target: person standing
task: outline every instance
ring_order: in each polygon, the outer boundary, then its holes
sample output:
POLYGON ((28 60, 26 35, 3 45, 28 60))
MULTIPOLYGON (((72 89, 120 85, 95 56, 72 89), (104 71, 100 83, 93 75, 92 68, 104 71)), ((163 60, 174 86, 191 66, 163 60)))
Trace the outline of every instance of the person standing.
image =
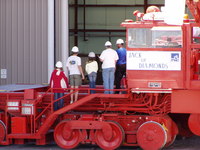
MULTIPOLYGON (((90 52, 88 56, 88 62, 86 62, 86 64, 85 68, 87 75, 88 73, 89 83, 89 87, 91 88, 95 88, 96 86, 96 82, 98 67, 98 65, 95 59, 96 59, 95 53, 94 52, 90 52)), ((90 91, 92 95, 94 93, 96 92, 93 90, 90 91)))
MULTIPOLYGON (((117 47, 118 49, 116 51, 118 55, 119 58, 116 65, 115 80, 116 89, 120 89, 121 87, 121 81, 123 77, 126 73, 126 49, 122 46, 124 45, 124 41, 122 39, 118 39, 116 42, 117 47)), ((119 91, 114 92, 117 94, 119 94, 119 91)))
MULTIPOLYGON (((64 72, 62 66, 63 68, 62 62, 58 61, 55 66, 55 70, 52 72, 50 80, 50 87, 56 89, 53 89, 54 95, 54 100, 56 100, 64 96, 64 89, 60 89, 63 88, 69 88, 68 80, 64 72)), ((60 101, 54 102, 54 111, 55 111, 63 107, 64 105, 64 100, 62 99, 58 100, 60 101)))
MULTIPOLYGON (((83 71, 81 65, 81 58, 77 56, 79 52, 79 51, 78 47, 74 46, 71 51, 72 51, 72 55, 67 59, 67 61, 66 65, 69 72, 69 76, 70 84, 71 88, 75 88, 76 90, 82 83, 81 77, 84 81, 84 76, 83 71)), ((78 97, 78 91, 73 94, 71 94, 71 99, 70 103, 74 103, 72 102, 77 101, 78 97)), ((73 92, 73 89, 72 90, 69 92, 73 92)))
MULTIPOLYGON (((111 48, 112 46, 111 42, 109 41, 108 40, 105 44, 106 49, 102 52, 99 58, 101 59, 99 60, 103 62, 102 64, 102 68, 103 72, 102 70, 103 81, 104 89, 113 89, 114 85, 114 78, 116 63, 118 59, 118 57, 117 52, 111 48)), ((113 91, 106 91, 103 93, 108 94, 113 94, 113 91)))

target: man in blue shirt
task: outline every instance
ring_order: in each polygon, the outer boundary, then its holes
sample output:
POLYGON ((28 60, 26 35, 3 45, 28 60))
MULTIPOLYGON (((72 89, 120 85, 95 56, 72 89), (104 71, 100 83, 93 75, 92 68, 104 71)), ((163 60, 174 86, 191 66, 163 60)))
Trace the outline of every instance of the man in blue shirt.
MULTIPOLYGON (((121 80, 125 74, 126 72, 126 49, 122 46, 124 45, 124 41, 122 39, 118 39, 116 42, 116 44, 118 48, 116 51, 117 53, 119 58, 116 65, 115 80, 116 89, 120 89, 121 87, 121 80)), ((117 94, 120 92, 118 91, 114 92, 117 94)))

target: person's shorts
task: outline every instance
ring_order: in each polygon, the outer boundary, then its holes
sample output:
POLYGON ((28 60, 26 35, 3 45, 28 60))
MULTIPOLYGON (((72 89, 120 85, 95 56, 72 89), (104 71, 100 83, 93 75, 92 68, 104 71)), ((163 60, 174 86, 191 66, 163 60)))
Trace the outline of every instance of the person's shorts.
POLYGON ((69 78, 70 82, 70 86, 80 86, 82 83, 81 75, 70 75, 69 78))

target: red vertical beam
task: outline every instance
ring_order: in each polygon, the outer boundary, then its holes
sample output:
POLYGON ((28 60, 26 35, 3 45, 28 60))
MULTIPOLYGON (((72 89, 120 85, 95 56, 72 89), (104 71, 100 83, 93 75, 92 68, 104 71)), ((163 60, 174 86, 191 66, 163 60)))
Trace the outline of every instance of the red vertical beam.
POLYGON ((186 0, 186 3, 191 13, 195 19, 195 20, 198 24, 200 21, 200 2, 198 1, 199 2, 195 2, 192 0, 186 0))
POLYGON ((148 6, 148 0, 144 0, 144 13, 146 13, 146 10, 148 6))

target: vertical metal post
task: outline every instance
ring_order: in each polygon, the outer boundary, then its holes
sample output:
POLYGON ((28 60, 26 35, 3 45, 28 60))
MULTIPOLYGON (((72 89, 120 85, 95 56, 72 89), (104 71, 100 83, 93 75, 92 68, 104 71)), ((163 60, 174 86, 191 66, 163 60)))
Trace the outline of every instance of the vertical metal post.
POLYGON ((77 46, 78 46, 78 0, 75 0, 74 14, 74 32, 75 30, 74 35, 74 45, 77 46))
POLYGON ((83 0, 84 5, 83 3, 84 7, 83 8, 83 29, 84 31, 83 30, 84 34, 83 32, 84 36, 84 41, 87 41, 86 36, 86 4, 85 0, 83 0))
POLYGON ((66 61, 69 55, 69 41, 68 37, 69 33, 68 16, 68 0, 61 0, 61 43, 62 59, 64 72, 65 72, 67 76, 66 61))
POLYGON ((50 77, 52 72, 54 68, 54 0, 48 0, 48 81, 50 81, 50 77))
POLYGON ((109 32, 109 40, 111 43, 111 32, 109 32))

